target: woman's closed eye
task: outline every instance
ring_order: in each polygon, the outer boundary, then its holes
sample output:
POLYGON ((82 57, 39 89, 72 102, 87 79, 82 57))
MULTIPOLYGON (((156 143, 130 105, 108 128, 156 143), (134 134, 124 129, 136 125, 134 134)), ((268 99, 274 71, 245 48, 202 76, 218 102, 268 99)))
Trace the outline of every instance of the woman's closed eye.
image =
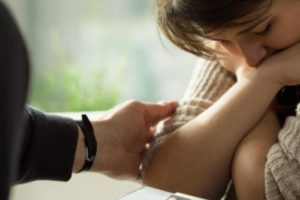
POLYGON ((268 23, 263 29, 258 31, 254 31, 255 34, 260 35, 265 35, 269 33, 271 29, 272 25, 271 23, 268 23))

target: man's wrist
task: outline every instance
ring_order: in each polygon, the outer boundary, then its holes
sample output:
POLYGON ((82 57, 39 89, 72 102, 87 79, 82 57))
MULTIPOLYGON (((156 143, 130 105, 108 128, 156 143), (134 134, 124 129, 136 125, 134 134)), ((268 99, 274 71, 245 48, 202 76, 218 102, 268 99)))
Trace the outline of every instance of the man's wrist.
POLYGON ((78 135, 77 144, 76 148, 74 161, 73 168, 73 172, 79 172, 79 171, 82 167, 84 165, 85 157, 85 147, 84 136, 80 127, 77 124, 78 135))
POLYGON ((113 152, 111 151, 109 147, 113 145, 113 141, 111 140, 115 139, 112 134, 113 132, 111 124, 109 120, 105 119, 97 121, 91 122, 94 130, 96 139, 98 146, 96 155, 93 166, 92 165, 91 171, 103 173, 105 173, 111 169, 109 160, 111 160, 114 155, 112 155, 113 152), (110 137, 105 137, 108 135, 110 137))
MULTIPOLYGON (((106 174, 109 174, 110 169, 113 167, 110 161, 111 160, 113 159, 112 151, 109 149, 113 149, 112 148, 108 148, 109 146, 113 146, 113 139, 112 134, 113 132, 111 123, 109 120, 103 119, 104 120, 92 121, 91 123, 94 130, 95 135, 98 146, 95 159, 91 169, 91 171, 98 172, 106 174), (112 136, 110 137, 106 137, 106 135, 112 136)), ((85 146, 84 135, 80 127, 77 124, 78 134, 77 146, 76 148, 75 157, 73 167, 73 172, 79 172, 82 168, 84 164, 85 160, 86 149, 85 146)))

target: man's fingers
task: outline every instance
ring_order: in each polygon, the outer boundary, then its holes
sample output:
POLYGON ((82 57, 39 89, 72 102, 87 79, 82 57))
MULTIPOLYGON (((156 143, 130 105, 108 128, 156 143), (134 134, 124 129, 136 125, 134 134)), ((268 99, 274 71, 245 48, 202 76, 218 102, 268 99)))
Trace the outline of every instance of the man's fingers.
POLYGON ((138 144, 138 148, 137 149, 139 153, 144 152, 148 145, 150 143, 154 136, 155 130, 156 129, 152 127, 148 127, 150 128, 146 130, 143 135, 145 137, 142 137, 140 141, 136 144, 138 144))
POLYGON ((174 113, 176 109, 178 104, 176 101, 171 101, 173 102, 169 102, 161 104, 147 104, 146 107, 146 111, 145 115, 146 119, 146 122, 152 125, 156 124, 157 122, 167 117, 168 117, 174 113))

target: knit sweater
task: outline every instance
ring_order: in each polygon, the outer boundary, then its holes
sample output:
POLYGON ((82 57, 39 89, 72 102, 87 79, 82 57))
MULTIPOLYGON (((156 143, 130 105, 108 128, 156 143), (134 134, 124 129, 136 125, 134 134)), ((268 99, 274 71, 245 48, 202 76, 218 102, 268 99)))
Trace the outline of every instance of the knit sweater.
MULTIPOLYGON (((176 112, 174 116, 160 123, 157 128, 157 132, 156 136, 151 143, 149 150, 146 152, 142 167, 143 172, 144 172, 156 146, 166 139, 167 135, 171 133, 176 129, 188 122, 194 118, 209 107, 231 87, 235 82, 235 77, 224 69, 216 62, 200 60, 193 73, 193 76, 183 98, 180 102, 176 112)), ((267 199, 295 199, 300 198, 300 180, 300 169, 300 103, 297 109, 297 116, 292 116, 287 119, 285 124, 279 134, 278 143, 274 144, 268 153, 265 168, 265 187, 267 199)))
POLYGON ((286 199, 291 200, 295 199, 300 199, 300 133, 300 104, 298 104, 297 111, 297 115, 288 117, 283 127, 280 131, 278 138, 278 143, 274 144, 269 151, 267 157, 267 161, 265 167, 265 187, 267 199, 277 200, 286 199))

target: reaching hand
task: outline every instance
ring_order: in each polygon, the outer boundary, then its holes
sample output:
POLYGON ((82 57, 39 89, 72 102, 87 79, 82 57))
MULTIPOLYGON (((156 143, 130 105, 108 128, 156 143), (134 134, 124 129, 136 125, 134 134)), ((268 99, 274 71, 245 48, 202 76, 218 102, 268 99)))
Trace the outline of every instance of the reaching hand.
POLYGON ((139 179, 139 173, 138 169, 144 152, 146 143, 151 139, 154 133, 154 127, 159 121, 171 115, 177 106, 177 103, 173 102, 162 104, 152 104, 135 101, 129 101, 118 106, 111 110, 107 117, 103 120, 93 123, 97 140, 98 140, 98 150, 96 159, 92 169, 100 172, 112 177, 122 179, 128 178, 135 179, 139 179))

